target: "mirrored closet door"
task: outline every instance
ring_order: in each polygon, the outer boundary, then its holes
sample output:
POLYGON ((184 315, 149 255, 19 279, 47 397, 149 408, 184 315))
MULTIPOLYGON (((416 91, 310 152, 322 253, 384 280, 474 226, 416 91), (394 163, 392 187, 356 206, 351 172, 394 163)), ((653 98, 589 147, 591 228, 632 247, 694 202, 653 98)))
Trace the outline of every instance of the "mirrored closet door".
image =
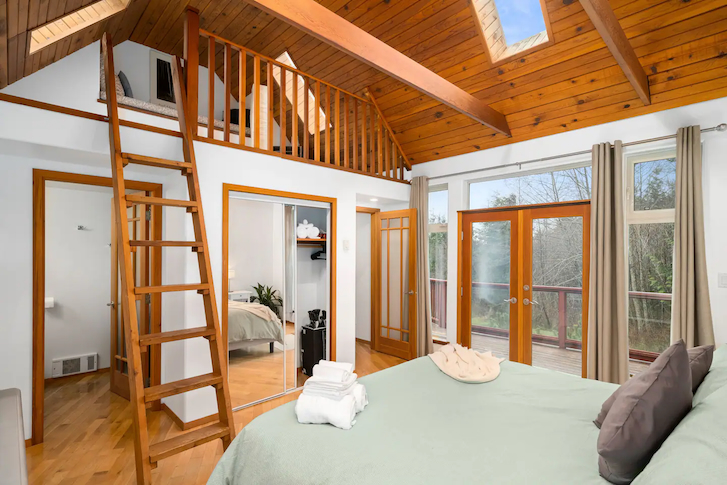
POLYGON ((325 358, 327 350, 326 332, 330 290, 330 269, 327 261, 330 214, 328 204, 310 206, 308 201, 251 193, 229 191, 226 213, 226 267, 222 271, 227 283, 227 301, 221 319, 223 334, 227 338, 230 392, 233 408, 239 408, 281 395, 302 386, 312 366, 307 366, 307 357, 325 358), (318 344, 315 352, 309 349, 312 339, 318 344), (316 328, 310 328, 312 320, 316 328))

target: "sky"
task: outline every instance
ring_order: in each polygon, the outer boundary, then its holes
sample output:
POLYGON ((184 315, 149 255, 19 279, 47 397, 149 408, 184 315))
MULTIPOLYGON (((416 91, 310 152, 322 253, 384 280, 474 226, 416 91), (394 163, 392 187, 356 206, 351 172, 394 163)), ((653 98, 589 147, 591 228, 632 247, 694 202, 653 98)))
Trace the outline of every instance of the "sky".
POLYGON ((496 0, 496 6, 499 13, 507 45, 511 45, 538 33, 546 30, 540 2, 539 0, 496 0))

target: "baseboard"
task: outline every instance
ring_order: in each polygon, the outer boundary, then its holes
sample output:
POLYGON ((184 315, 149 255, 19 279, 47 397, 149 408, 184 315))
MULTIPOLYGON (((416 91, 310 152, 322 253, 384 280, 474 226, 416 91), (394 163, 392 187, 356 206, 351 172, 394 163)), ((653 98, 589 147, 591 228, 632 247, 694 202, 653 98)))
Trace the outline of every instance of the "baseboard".
POLYGON ((103 368, 95 370, 82 373, 75 374, 64 376, 53 377, 44 379, 44 383, 47 384, 51 382, 58 382, 58 380, 68 378, 73 378, 100 373, 110 372, 110 367, 106 367, 108 368, 103 368))
POLYGON ((25 442, 25 447, 28 448, 32 446, 32 439, 26 439, 25 442))
POLYGON ((199 419, 188 422, 185 422, 164 403, 162 403, 161 407, 162 411, 166 413, 172 420, 177 426, 177 427, 183 431, 185 431, 217 421, 219 420, 219 415, 217 414, 210 415, 199 419))
POLYGON ((369 344, 370 346, 370 340, 360 339, 362 338, 356 338, 356 341, 363 343, 369 344))

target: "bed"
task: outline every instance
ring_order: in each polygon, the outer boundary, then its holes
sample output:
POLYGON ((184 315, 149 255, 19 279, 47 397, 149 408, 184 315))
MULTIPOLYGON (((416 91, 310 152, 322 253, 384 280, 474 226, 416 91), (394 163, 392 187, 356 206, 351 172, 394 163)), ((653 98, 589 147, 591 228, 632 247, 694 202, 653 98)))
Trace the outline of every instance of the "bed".
MULTIPOLYGON (((298 425, 292 402, 262 414, 242 429, 222 458, 208 481, 210 485, 270 484, 443 484, 447 483, 528 484, 608 484, 598 473, 596 443, 599 431, 592 422, 604 401, 618 386, 504 361, 501 374, 494 382, 476 385, 457 382, 442 373, 426 356, 362 378, 371 402, 349 432, 325 425, 298 425)), ((715 364, 695 396, 695 407, 670 436, 637 479, 633 485, 672 485, 721 483, 727 473, 727 414, 723 410, 727 405, 727 349, 721 348, 715 354, 715 364), (694 466, 677 459, 686 454, 695 458, 694 466)))
POLYGON ((269 309, 262 305, 255 303, 228 301, 228 351, 233 351, 255 345, 269 344, 271 354, 274 350, 274 342, 284 343, 284 330, 281 320, 269 309))

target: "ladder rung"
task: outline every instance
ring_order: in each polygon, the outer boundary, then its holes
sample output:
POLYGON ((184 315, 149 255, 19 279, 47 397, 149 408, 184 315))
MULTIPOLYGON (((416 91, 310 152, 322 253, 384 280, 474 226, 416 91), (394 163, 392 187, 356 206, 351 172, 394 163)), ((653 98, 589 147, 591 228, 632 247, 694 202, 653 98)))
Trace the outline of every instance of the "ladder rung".
POLYGON ((146 402, 152 402, 163 398, 188 392, 205 387, 218 385, 222 383, 222 376, 213 374, 207 374, 154 386, 145 388, 144 393, 146 402))
POLYGON ((132 247, 140 246, 141 247, 186 247, 199 248, 203 247, 203 243, 195 241, 175 241, 153 240, 130 240, 129 242, 132 247))
POLYGON ((127 203, 136 204, 154 205, 178 207, 197 208, 199 204, 195 201, 191 201, 144 196, 143 195, 129 194, 126 198, 127 203))
POLYGON ((139 342, 141 346, 146 346, 181 340, 202 337, 211 337, 215 335, 215 329, 207 327, 196 327, 187 329, 140 335, 139 342))
POLYGON ((136 287, 134 290, 136 295, 139 295, 153 293, 174 292, 181 291, 190 291, 194 290, 201 291, 209 291, 209 284, 180 284, 178 285, 168 285, 154 286, 136 287))
POLYGON ((192 170, 192 164, 188 162, 182 162, 146 156, 127 153, 122 153, 122 157, 124 160, 124 164, 132 163, 136 164, 156 167, 161 168, 185 170, 192 170))
POLYGON ((213 440, 221 438, 230 434, 229 428, 221 423, 217 422, 167 440, 151 445, 149 451, 149 458, 152 463, 182 452, 213 440))

